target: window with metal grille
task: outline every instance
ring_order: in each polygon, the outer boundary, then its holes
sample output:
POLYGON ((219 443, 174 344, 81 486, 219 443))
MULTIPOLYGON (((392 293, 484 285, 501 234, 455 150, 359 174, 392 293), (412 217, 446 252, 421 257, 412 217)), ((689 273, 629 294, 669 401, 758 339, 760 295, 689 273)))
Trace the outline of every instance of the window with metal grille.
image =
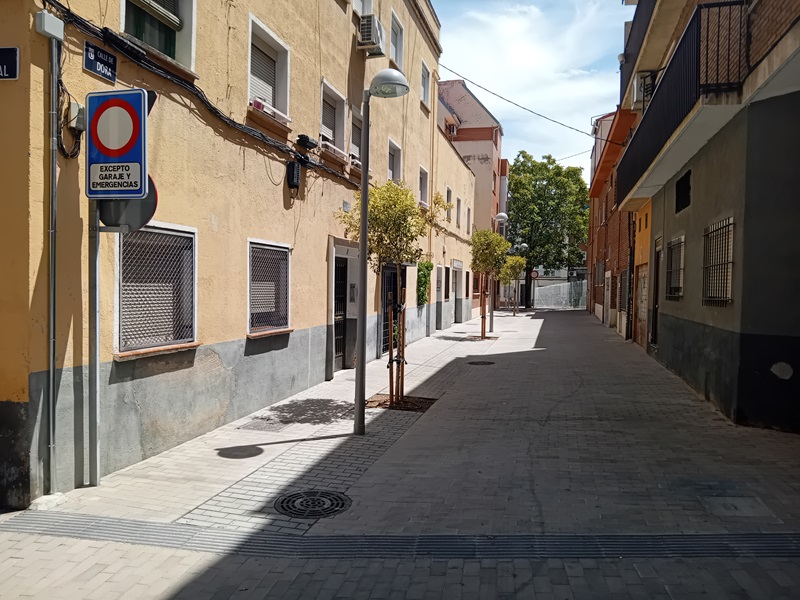
POLYGON ((195 234, 148 228, 121 235, 119 301, 119 351, 128 351, 191 342, 195 341, 195 234))
POLYGON ((684 269, 684 237, 673 239, 667 244, 666 287, 666 299, 680 299, 683 295, 684 269))
POLYGON ((605 264, 603 260, 599 260, 595 262, 594 273, 594 286, 603 286, 605 281, 605 264))
POLYGON ((285 329, 289 327, 290 308, 289 289, 290 252, 288 248, 260 243, 250 242, 249 261, 249 321, 250 333, 257 333, 277 329, 285 329))
POLYGON ((477 274, 473 274, 473 296, 475 296, 479 295, 480 291, 480 275, 479 273, 477 274))
POLYGON ((361 119, 355 115, 352 116, 351 135, 350 154, 353 159, 360 160, 360 152, 362 132, 362 119, 361 119))
POLYGON ((456 202, 456 227, 459 228, 461 227, 461 221, 462 203, 462 199, 459 197, 456 202))
POLYGON ((469 297, 470 293, 470 272, 466 270, 465 275, 465 297, 469 297))
POLYGON ((471 207, 467 207, 466 231, 467 235, 471 235, 471 207))
POLYGON ((446 194, 446 203, 447 205, 446 218, 449 223, 452 219, 452 190, 447 187, 446 194))
POLYGON ((704 229, 703 293, 702 304, 709 306, 727 306, 732 300, 733 241, 733 218, 727 218, 704 229))
POLYGON ((628 300, 629 278, 629 273, 627 269, 620 273, 619 280, 619 310, 628 313, 628 300))
POLYGON ((676 195, 675 198, 675 212, 676 214, 688 207, 691 203, 691 170, 685 173, 681 178, 676 181, 675 188, 676 195))
POLYGON ((127 0, 125 7, 125 31, 159 51, 174 59, 176 55, 176 45, 177 33, 182 29, 183 25, 178 12, 178 0, 127 0))
POLYGON ((258 98, 271 107, 275 107, 276 101, 276 71, 277 61, 274 51, 260 44, 254 42, 251 46, 250 85, 250 100, 258 98))

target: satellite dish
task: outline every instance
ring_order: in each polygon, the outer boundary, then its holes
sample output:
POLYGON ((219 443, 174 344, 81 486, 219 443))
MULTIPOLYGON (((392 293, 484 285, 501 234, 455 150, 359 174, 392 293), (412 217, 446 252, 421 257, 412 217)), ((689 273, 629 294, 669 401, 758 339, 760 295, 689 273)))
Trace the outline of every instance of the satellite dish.
POLYGON ((141 200, 131 199, 103 199, 98 201, 99 218, 104 225, 111 227, 127 226, 131 232, 139 230, 149 222, 155 214, 157 206, 157 190, 152 177, 148 176, 149 184, 148 196, 141 200))

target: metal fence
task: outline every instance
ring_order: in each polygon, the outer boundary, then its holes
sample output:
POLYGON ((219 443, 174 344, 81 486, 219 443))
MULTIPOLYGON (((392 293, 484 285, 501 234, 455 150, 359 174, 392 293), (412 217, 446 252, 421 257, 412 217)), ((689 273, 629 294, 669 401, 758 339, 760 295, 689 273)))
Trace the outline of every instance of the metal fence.
POLYGON ((159 231, 147 229, 122 235, 120 257, 119 350, 126 351, 194 341, 194 235, 159 231))
POLYGON ((534 288, 535 294, 535 300, 534 304, 536 308, 563 309, 585 309, 587 305, 587 280, 582 280, 534 288))

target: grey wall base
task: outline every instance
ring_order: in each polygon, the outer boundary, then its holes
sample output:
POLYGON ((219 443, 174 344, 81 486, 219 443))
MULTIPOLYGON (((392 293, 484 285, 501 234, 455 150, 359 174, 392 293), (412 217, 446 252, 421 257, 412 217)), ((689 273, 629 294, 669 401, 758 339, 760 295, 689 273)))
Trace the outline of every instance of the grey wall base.
POLYGON ((742 334, 660 313, 659 318, 658 347, 650 351, 659 361, 682 378, 694 389, 716 405, 723 414, 738 424, 778 428, 789 431, 800 431, 800 373, 791 366, 800 364, 800 337, 769 335, 742 334))
MULTIPOLYGON (((323 326, 257 340, 240 340, 210 345, 172 354, 102 364, 100 371, 100 457, 102 474, 110 473, 159 453, 324 381, 326 366, 327 327, 323 326)), ((47 372, 36 372, 29 377, 29 403, 0 402, 0 507, 23 508, 49 488, 47 480, 47 421, 42 409, 47 377, 47 372)), ((56 415, 57 491, 67 491, 84 485, 88 478, 88 368, 61 369, 57 372, 58 396, 56 415)), ((377 320, 372 318, 367 327, 375 333, 377 320)))

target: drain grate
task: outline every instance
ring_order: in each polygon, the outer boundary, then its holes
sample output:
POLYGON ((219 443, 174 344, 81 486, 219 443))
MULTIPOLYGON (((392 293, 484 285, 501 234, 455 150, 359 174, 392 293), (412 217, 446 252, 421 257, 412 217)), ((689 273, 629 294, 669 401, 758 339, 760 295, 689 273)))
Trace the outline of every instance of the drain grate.
POLYGON ((478 366, 486 366, 493 365, 496 363, 489 361, 472 361, 468 363, 469 365, 478 366))
POLYGON ((286 494, 275 500, 274 507, 278 513, 294 518, 305 519, 316 519, 330 517, 345 511, 351 506, 351 499, 343 493, 325 490, 311 490, 286 494))

